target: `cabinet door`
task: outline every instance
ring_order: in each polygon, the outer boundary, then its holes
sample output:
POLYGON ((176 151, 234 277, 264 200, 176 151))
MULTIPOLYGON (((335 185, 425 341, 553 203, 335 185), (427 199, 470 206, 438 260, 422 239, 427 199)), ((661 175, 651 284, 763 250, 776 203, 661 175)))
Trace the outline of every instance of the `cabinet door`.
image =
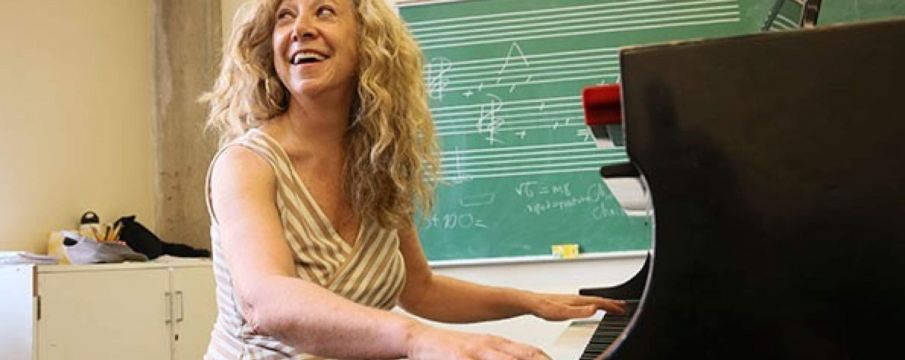
POLYGON ((210 334, 217 315, 215 285, 211 265, 200 267, 177 267, 172 270, 173 309, 174 323, 174 331, 173 335, 174 347, 174 360, 190 359, 194 360, 201 359, 207 348, 210 338, 210 334))
POLYGON ((17 266, 0 266, 0 357, 12 360, 18 360, 33 359, 35 330, 34 320, 36 316, 36 304, 34 288, 34 265, 19 265, 17 266))
POLYGON ((166 322, 169 318, 168 271, 164 269, 133 269, 129 270, 100 270, 39 274, 38 285, 41 304, 38 326, 38 358, 44 360, 73 359, 139 359, 158 360, 171 358, 171 349, 169 341, 170 325, 166 322))

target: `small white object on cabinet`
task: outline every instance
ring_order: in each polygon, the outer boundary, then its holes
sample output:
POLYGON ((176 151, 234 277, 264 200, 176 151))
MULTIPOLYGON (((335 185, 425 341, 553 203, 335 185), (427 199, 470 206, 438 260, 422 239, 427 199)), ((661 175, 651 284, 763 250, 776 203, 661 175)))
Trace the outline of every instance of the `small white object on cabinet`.
POLYGON ((205 351, 216 315, 215 288, 210 260, 199 259, 169 263, 135 263, 80 265, 40 265, 0 266, 0 325, 0 346, 6 359, 19 360, 98 359, 200 359, 205 351))

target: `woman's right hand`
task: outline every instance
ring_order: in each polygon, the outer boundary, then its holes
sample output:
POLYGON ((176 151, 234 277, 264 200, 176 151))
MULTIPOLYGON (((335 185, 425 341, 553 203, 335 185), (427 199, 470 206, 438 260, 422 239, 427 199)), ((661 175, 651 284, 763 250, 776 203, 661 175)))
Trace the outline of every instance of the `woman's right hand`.
POLYGON ((480 334, 475 334, 437 328, 421 324, 419 324, 413 330, 409 339, 408 354, 408 359, 414 360, 551 360, 542 350, 535 347, 511 341, 502 337, 480 334))

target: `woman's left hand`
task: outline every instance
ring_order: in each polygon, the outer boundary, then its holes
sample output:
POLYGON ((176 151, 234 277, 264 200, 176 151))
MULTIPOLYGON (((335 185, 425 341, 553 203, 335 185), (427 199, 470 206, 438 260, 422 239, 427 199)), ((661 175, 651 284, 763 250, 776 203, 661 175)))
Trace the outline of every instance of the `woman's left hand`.
POLYGON ((618 314, 625 314, 625 301, 591 296, 552 294, 547 294, 531 293, 530 298, 529 307, 534 315, 549 321, 558 321, 579 318, 584 318, 592 316, 599 310, 604 310, 609 313, 618 314))

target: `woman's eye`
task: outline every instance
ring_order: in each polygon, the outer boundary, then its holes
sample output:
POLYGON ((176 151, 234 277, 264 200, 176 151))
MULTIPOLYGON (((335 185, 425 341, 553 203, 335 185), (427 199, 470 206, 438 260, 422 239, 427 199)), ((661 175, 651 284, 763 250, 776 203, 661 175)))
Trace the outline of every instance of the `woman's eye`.
POLYGON ((316 14, 318 17, 333 16, 335 15, 335 11, 330 7, 326 6, 322 6, 318 8, 317 7, 316 14))
POLYGON ((277 19, 282 19, 289 18, 293 15, 291 11, 287 10, 282 10, 277 13, 277 19))

